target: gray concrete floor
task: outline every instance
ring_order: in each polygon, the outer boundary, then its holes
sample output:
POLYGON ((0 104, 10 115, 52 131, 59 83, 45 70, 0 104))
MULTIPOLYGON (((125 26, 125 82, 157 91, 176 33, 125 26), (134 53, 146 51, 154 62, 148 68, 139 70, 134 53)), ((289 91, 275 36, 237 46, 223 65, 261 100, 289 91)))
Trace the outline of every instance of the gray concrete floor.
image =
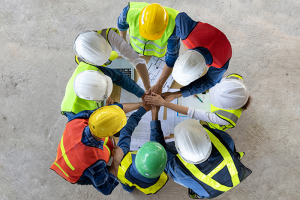
MULTIPOLYGON (((0 199, 126 199, 187 199, 187 189, 174 183, 172 178, 158 194, 147 196, 138 191, 128 194, 119 185, 110 196, 105 196, 90 186, 79 186, 68 183, 49 169, 56 156, 56 151, 67 120, 60 113, 60 104, 64 95, 65 86, 76 66, 72 46, 73 39, 79 31, 86 29, 98 29, 116 26, 118 16, 128 2, 123 0, 118 1, 90 0, 83 1, 73 0, 60 1, 56 0, 2 0, 0 4, 0 60, 2 61, 0 75, 0 153, 0 199)), ((235 141, 237 150, 247 152, 242 162, 253 171, 252 175, 242 183, 217 199, 243 200, 248 199, 298 199, 300 194, 299 189, 299 170, 300 160, 299 155, 300 143, 299 106, 300 20, 300 1, 274 0, 267 1, 259 0, 228 0, 224 1, 206 0, 168 0, 166 1, 152 1, 187 13, 195 20, 209 23, 217 27, 227 35, 233 47, 233 56, 228 70, 225 75, 235 72, 241 74, 250 90, 253 100, 250 109, 244 112, 236 128, 228 131, 235 141)))

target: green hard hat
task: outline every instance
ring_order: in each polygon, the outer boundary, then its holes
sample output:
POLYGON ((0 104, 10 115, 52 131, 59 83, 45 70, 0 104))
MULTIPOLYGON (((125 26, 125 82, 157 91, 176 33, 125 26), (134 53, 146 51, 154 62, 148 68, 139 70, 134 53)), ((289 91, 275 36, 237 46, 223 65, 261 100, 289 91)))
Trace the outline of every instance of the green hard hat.
POLYGON ((164 170, 166 165, 167 159, 167 155, 165 150, 163 146, 159 143, 150 141, 150 142, 145 143, 139 150, 136 156, 135 160, 135 164, 136 168, 141 175, 147 178, 156 178, 160 176, 164 170))

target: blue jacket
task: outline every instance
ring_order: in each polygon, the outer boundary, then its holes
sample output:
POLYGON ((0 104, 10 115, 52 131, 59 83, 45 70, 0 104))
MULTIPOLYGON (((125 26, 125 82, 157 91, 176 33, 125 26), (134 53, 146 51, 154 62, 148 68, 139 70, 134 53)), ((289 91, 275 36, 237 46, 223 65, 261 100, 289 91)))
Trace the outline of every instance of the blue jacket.
MULTIPOLYGON (((171 177, 172 177, 175 182, 186 187, 190 188, 202 198, 207 198, 210 196, 209 195, 204 188, 187 173, 185 169, 181 166, 179 162, 177 161, 176 156, 178 154, 174 142, 167 143, 165 142, 162 130, 161 131, 160 121, 152 121, 151 130, 151 139, 152 139, 158 142, 164 146, 166 150, 167 154, 167 161, 166 170, 171 177)), ((230 136, 225 132, 217 130, 214 130, 214 134, 216 134, 223 139, 223 140, 234 153, 235 148, 234 146, 234 142, 230 136)))
MULTIPOLYGON (((140 109, 131 115, 123 129, 120 131, 120 135, 118 145, 123 151, 125 156, 130 150, 130 147, 131 137, 134 130, 138 124, 142 117, 146 112, 146 111, 142 106, 140 109)), ((160 177, 152 179, 146 178, 140 174, 139 173, 136 168, 135 163, 135 154, 132 154, 132 164, 129 169, 129 178, 131 182, 136 183, 139 181, 143 182, 145 184, 150 184, 150 185, 156 182, 159 178, 160 177)), ((123 187, 126 191, 131 192, 135 189, 134 188, 127 185, 125 185, 121 183, 123 187)), ((152 141, 159 142, 155 140, 155 137, 152 137, 152 133, 150 136, 150 141, 152 141)), ((150 124, 151 128, 152 126, 152 121, 150 124)))
MULTIPOLYGON (((206 74, 202 77, 194 81, 188 85, 180 89, 181 92, 183 97, 186 97, 191 95, 200 93, 204 92, 214 86, 221 81, 222 77, 228 68, 229 62, 229 61, 226 63, 220 68, 209 67, 209 68, 206 74)), ((179 13, 181 14, 177 16, 175 20, 177 26, 176 29, 176 35, 182 39, 183 40, 187 38, 190 33, 194 28, 197 24, 197 22, 193 20, 185 13, 179 13)), ((208 49, 201 47, 197 47, 197 48, 192 49, 197 51, 202 54, 205 59, 207 65, 213 64, 212 63, 212 59, 213 59, 208 49)))
MULTIPOLYGON (((118 179, 112 174, 108 172, 108 168, 105 161, 101 160, 99 160, 85 170, 77 183, 77 184, 82 185, 92 185, 99 191, 105 195, 109 195, 119 183, 118 179)), ((103 149, 103 142, 102 140, 98 141, 93 138, 90 131, 89 127, 88 126, 83 130, 82 137, 82 143, 88 146, 96 147, 102 149, 103 149)), ((95 110, 91 110, 89 111, 82 111, 75 115, 74 113, 67 113, 68 121, 79 118, 86 119, 88 119, 90 116, 95 110)), ((122 104, 115 104, 113 105, 118 105, 119 107, 123 109, 123 108, 122 104)))

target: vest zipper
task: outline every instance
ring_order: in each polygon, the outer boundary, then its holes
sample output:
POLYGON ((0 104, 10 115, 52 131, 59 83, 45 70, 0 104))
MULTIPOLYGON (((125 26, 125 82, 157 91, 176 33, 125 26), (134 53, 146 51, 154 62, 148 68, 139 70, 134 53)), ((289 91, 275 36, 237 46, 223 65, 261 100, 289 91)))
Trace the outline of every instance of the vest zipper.
POLYGON ((145 52, 147 42, 151 41, 149 40, 147 40, 144 46, 143 55, 145 55, 144 51, 145 52))

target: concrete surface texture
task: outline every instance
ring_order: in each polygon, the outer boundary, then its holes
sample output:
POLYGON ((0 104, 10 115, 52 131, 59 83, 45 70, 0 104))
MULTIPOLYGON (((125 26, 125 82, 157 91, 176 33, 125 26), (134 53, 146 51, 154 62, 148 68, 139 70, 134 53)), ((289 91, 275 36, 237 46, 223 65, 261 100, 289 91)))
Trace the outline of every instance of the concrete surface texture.
MULTIPOLYGON (((80 186, 68 183, 49 168, 56 157, 56 151, 67 120, 60 112, 60 105, 63 98, 66 84, 76 66, 72 46, 73 38, 81 31, 85 29, 95 30, 110 27, 116 27, 118 16, 128 2, 123 0, 87 0, 83 1, 73 0, 2 0, 0 4, 0 58, 2 62, 0 74, 0 106, 0 199, 110 199, 132 200, 137 199, 188 199, 187 189, 177 184, 171 178, 163 189, 154 195, 147 196, 138 191, 129 194, 119 185, 110 196, 104 196, 91 186, 80 186)), ((215 199, 243 200, 248 199, 299 199, 300 194, 299 185, 300 146, 299 123, 299 68, 300 58, 299 54, 300 44, 300 1, 274 0, 267 1, 259 0, 228 0, 224 1, 206 0, 167 0, 165 1, 149 1, 149 3, 158 3, 187 13, 195 20, 209 23, 223 31, 229 39, 233 48, 233 55, 226 75, 234 72, 241 74, 250 90, 253 101, 249 110, 245 111, 239 121, 236 128, 227 131, 234 139, 237 150, 247 152, 241 161, 254 172, 240 185, 215 199)))

